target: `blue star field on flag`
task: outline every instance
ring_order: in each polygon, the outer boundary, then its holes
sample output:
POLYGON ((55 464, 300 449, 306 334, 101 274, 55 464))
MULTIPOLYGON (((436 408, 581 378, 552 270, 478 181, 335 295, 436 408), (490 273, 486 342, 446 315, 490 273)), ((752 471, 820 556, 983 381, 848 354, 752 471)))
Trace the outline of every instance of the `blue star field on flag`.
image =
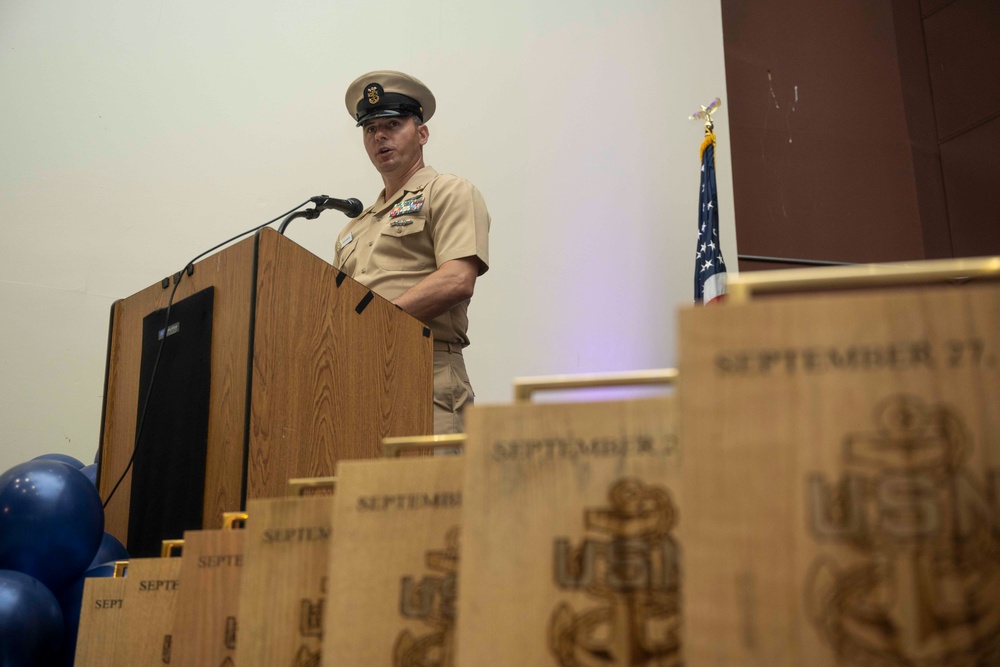
POLYGON ((721 250, 718 229, 718 207, 714 155, 715 151, 715 137, 713 133, 708 133, 701 147, 701 188, 699 212, 699 230, 695 260, 694 289, 694 299, 696 303, 710 303, 724 296, 726 289, 726 267, 721 250))

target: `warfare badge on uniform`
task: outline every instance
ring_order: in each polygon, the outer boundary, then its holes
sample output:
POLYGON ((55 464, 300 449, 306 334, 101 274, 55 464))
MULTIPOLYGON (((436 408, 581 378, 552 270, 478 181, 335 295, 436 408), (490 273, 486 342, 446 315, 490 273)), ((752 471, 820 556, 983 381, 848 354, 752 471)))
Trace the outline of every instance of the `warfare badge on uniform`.
POLYGON ((394 218, 400 216, 419 212, 422 208, 424 201, 422 194, 420 197, 414 198, 397 203, 390 212, 389 217, 394 218))

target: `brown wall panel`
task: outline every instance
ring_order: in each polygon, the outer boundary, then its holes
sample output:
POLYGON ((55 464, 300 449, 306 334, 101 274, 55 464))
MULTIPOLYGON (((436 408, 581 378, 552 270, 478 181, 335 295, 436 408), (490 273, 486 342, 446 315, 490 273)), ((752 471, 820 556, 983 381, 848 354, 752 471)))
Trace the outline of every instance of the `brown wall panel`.
POLYGON ((1000 114, 1000 78, 997 74, 997 64, 1000 60, 1000 2, 996 0, 957 0, 926 19, 925 24, 928 63, 932 85, 939 136, 942 141, 985 120, 1000 114))
MULTIPOLYGON (((954 257, 948 218, 931 84, 928 71, 923 18, 915 0, 893 0, 895 36, 899 65, 905 114, 898 122, 905 123, 910 138, 915 184, 922 228, 925 259, 954 257)), ((897 122, 896 119, 886 118, 886 122, 897 122)))
POLYGON ((951 227, 956 256, 973 256, 1000 255, 1000 186, 996 177, 1000 169, 1000 116, 963 134, 941 145, 941 151, 951 227))
POLYGON ((737 209, 739 253, 744 254, 838 262, 899 261, 924 257, 909 145, 905 142, 867 141, 847 136, 798 133, 790 144, 786 133, 756 129, 751 132, 733 132, 731 136, 735 175, 739 169, 737 209), (737 158, 753 163, 750 169, 736 166, 737 158))
POLYGON ((891 3, 834 3, 794 0, 770 0, 748 3, 738 0, 723 0, 722 5, 738 243, 742 254, 856 262, 920 259, 925 256, 911 142, 907 125, 891 3))
POLYGON ((956 1, 957 0, 921 0, 920 5, 921 12, 924 16, 928 16, 933 13, 956 1))

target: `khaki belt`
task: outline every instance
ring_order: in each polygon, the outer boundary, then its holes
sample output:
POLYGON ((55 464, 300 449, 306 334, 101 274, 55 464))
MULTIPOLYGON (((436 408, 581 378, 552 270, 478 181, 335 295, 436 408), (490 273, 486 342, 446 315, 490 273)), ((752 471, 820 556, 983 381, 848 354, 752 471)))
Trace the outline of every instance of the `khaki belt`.
POLYGON ((433 349, 436 351, 446 351, 453 353, 462 354, 462 345, 458 343, 434 340, 433 345, 433 349))

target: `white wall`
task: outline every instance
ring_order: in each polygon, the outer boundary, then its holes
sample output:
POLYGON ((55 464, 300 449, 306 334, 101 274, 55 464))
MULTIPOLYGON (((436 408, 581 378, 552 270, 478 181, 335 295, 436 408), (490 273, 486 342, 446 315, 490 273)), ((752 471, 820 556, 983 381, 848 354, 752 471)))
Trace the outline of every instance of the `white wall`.
MULTIPOLYGON (((691 300, 702 128, 686 117, 717 95, 726 100, 719 2, 691 0, 441 0, 416 4, 399 0, 196 1, 144 3, 121 0, 4 0, 0 5, 0 275, 0 471, 39 454, 58 450, 91 462, 97 447, 110 304, 178 270, 201 251, 318 193, 373 201, 381 185, 342 102, 346 85, 365 70, 406 69, 430 85, 439 100, 425 157, 436 169, 466 176, 483 191, 493 217, 490 272, 480 279, 470 312, 472 345, 465 356, 481 402, 506 402, 513 376, 669 367, 675 363, 675 309, 691 300)), ((736 261, 726 106, 717 113, 718 165, 723 247, 733 267, 736 261)), ((328 260, 345 217, 330 211, 315 221, 296 221, 288 235, 328 260)))

